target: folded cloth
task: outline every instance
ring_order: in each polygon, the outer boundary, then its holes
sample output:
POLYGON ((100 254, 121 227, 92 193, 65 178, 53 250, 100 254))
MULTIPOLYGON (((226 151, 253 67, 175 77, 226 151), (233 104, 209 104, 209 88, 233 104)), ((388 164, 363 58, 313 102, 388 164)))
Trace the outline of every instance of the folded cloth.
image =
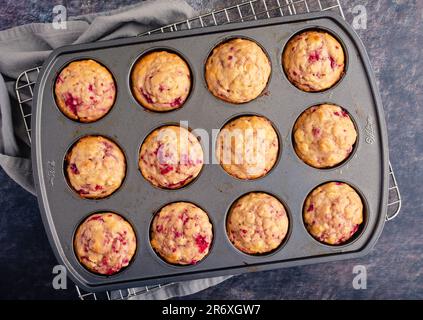
MULTIPOLYGON (((22 71, 41 65, 51 52, 54 49, 64 45, 114 39, 125 37, 131 37, 155 28, 192 17, 195 12, 188 4, 181 0, 158 0, 154 1, 146 1, 139 4, 108 12, 70 18, 66 23, 66 29, 54 29, 52 24, 30 24, 17 27, 0 32, 0 165, 7 174, 25 189, 35 195, 30 156, 30 146, 19 109, 14 87, 15 82, 22 71)), ((230 277, 217 277, 208 279, 195 280, 169 284, 146 294, 138 295, 137 298, 157 298, 162 299, 191 294, 217 284, 230 277)), ((135 292, 139 291, 143 288, 134 288, 135 292)), ((112 296, 117 295, 117 292, 112 292, 112 296)))

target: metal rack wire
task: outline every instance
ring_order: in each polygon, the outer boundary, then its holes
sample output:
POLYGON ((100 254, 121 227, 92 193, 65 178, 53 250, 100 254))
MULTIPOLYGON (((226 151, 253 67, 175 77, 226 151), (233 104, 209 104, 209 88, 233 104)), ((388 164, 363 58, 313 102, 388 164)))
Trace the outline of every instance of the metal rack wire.
POLYGON ((339 0, 253 0, 251 1, 245 1, 235 5, 221 9, 212 11, 199 16, 169 25, 149 31, 139 35, 146 35, 192 29, 202 27, 215 26, 230 23, 239 22, 291 15, 320 11, 327 11, 331 10, 337 12, 345 19, 343 10, 339 0))
MULTIPOLYGON (((192 18, 155 29, 139 35, 142 36, 153 34, 214 26, 236 22, 240 22, 313 12, 318 11, 333 11, 339 14, 345 19, 344 12, 341 4, 341 0, 253 0, 249 1, 244 1, 238 4, 218 10, 214 10, 196 17, 192 18)), ((29 142, 31 143, 31 128, 30 124, 31 114, 31 107, 30 102, 32 101, 33 91, 37 77, 40 71, 40 67, 35 67, 21 73, 16 82, 15 89, 29 142)), ((85 292, 76 286, 78 297, 82 300, 98 300, 102 299, 113 300, 124 300, 144 295, 156 291, 166 286, 170 286, 174 283, 170 283, 153 286, 148 286, 140 288, 133 288, 124 290, 108 291, 100 293, 85 292)), ((388 212, 386 218, 387 221, 394 219, 400 212, 402 201, 400 193, 393 169, 389 162, 389 191, 388 212)))
POLYGON ((139 288, 131 288, 111 291, 107 291, 99 293, 90 292, 86 292, 81 289, 77 286, 75 286, 79 299, 84 300, 127 300, 133 297, 144 295, 148 294, 161 289, 167 286, 173 285, 173 283, 166 284, 160 284, 153 286, 147 286, 139 288))

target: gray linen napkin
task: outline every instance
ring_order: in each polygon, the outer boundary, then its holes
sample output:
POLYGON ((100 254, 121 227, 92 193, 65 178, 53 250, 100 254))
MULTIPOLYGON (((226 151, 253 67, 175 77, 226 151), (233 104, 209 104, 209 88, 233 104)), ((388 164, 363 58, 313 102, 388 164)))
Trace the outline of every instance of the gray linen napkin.
MULTIPOLYGON (((136 36, 143 32, 194 16, 195 11, 182 0, 157 0, 143 2, 139 4, 108 12, 70 18, 65 29, 55 30, 51 24, 42 24, 38 23, 20 26, 0 32, 0 165, 7 174, 25 189, 35 195, 30 156, 30 147, 23 124, 14 89, 14 85, 17 78, 22 71, 41 65, 53 49, 64 45, 97 41, 136 36)), ((173 283, 138 296, 133 299, 164 299, 192 294, 230 278, 228 277, 217 277, 213 278, 173 283)), ((112 297, 118 297, 119 293, 112 291, 112 297)), ((142 287, 134 290, 139 291, 142 287)))

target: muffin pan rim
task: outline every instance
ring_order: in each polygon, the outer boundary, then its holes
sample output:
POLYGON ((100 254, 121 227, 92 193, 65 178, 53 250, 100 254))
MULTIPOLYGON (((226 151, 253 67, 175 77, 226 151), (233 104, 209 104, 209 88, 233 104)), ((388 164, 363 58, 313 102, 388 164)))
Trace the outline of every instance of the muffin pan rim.
MULTIPOLYGON (((386 187, 387 167, 387 152, 386 129, 383 119, 383 111, 380 104, 380 98, 375 88, 374 77, 370 69, 368 59, 358 39, 348 28, 345 23, 338 18, 325 13, 324 15, 320 14, 307 15, 307 18, 298 16, 292 17, 277 18, 267 21, 263 21, 230 25, 225 28, 213 28, 200 31, 196 30, 184 33, 189 35, 204 34, 211 34, 213 30, 227 32, 242 29, 248 29, 260 26, 266 26, 322 18, 329 18, 339 25, 356 46, 361 59, 359 64, 365 67, 365 75, 369 85, 375 113, 376 120, 379 126, 377 130, 381 135, 378 141, 383 145, 378 147, 381 152, 381 161, 379 169, 383 169, 381 186, 386 187)), ((376 206, 378 212, 373 212, 379 217, 373 227, 374 231, 368 240, 358 252, 343 253, 342 255, 321 257, 315 255, 307 260, 295 258, 276 262, 265 262, 260 266, 248 264, 256 270, 266 270, 271 268, 316 262, 342 259, 353 256, 360 256, 368 252, 371 244, 372 246, 382 230, 384 221, 380 219, 381 211, 386 211, 386 192, 383 190, 376 206)), ((36 131, 34 138, 36 143, 33 149, 33 157, 36 178, 43 178, 38 180, 37 189, 39 196, 40 208, 50 210, 47 198, 46 182, 50 181, 44 178, 44 167, 36 167, 36 163, 42 163, 43 155, 37 154, 34 150, 41 147, 36 131)), ((180 280, 185 279, 198 278, 199 273, 203 275, 231 273, 238 272, 243 269, 249 270, 249 266, 245 267, 240 266, 216 269, 208 272, 203 270, 190 274, 180 274, 171 276, 151 277, 143 281, 131 279, 131 284, 150 283, 171 278, 180 280)), ((56 248, 59 240, 51 216, 46 216, 44 211, 42 215, 46 227, 49 238, 53 247, 61 252, 54 251, 56 255, 71 271, 75 271, 72 265, 61 255, 63 249, 60 245, 56 248)), ((122 279, 106 283, 97 283, 88 282, 77 274, 70 272, 70 275, 86 288, 93 290, 101 290, 105 288, 117 288, 130 284, 122 279)), ((48 69, 55 57, 54 53, 43 66, 44 73, 41 81, 37 83, 36 94, 36 105, 42 105, 38 92, 43 81, 48 75, 48 69)), ((158 39, 179 38, 184 37, 183 33, 176 36, 162 35, 149 38, 151 40, 158 39)), ((33 128, 40 128, 41 119, 35 107, 37 117, 33 117, 33 128)), ((125 45, 143 42, 144 39, 125 39, 125 45)), ((106 44, 101 44, 81 46, 86 49, 100 48, 106 44)), ((61 54, 63 50, 71 48, 58 49, 56 54, 61 54)), ((264 114, 262 115, 274 122, 276 121, 264 114)), ((109 43, 118 45, 119 41, 113 41, 109 43)), ((284 148, 289 148, 289 142, 284 148)), ((330 172, 327 177, 330 178, 332 174, 330 172)), ((285 199, 283 195, 279 196, 285 199)), ((41 91, 47 87, 43 87, 41 91)))

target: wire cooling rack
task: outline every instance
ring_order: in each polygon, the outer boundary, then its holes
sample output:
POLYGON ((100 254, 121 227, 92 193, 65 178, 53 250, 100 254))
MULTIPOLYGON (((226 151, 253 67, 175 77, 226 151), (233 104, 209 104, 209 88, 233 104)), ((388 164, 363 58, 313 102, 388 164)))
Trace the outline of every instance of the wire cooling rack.
MULTIPOLYGON (((218 10, 214 10, 192 18, 155 29, 139 35, 140 36, 198 28, 221 25, 236 22, 240 22, 313 12, 318 11, 332 11, 337 13, 345 19, 344 12, 341 4, 341 0, 252 0, 250 1, 244 1, 238 4, 218 10)), ((16 82, 15 89, 20 109, 29 143, 31 143, 31 103, 33 96, 33 92, 37 77, 41 69, 39 66, 28 70, 21 73, 16 82)), ((77 294, 81 300, 124 300, 136 297, 142 298, 142 296, 172 285, 173 283, 155 285, 137 288, 133 288, 122 290, 108 291, 101 293, 86 292, 76 286, 77 294)), ((386 221, 394 219, 400 212, 402 201, 400 193, 393 169, 389 162, 389 192, 388 209, 386 221)))

